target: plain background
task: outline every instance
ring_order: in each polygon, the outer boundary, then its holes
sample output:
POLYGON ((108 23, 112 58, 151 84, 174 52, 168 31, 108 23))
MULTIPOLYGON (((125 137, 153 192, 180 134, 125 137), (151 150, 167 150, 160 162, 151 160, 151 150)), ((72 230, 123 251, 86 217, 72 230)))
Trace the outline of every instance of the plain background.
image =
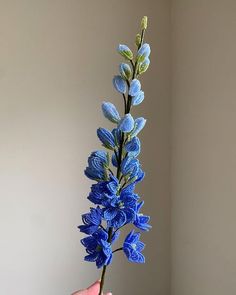
POLYGON ((42 295, 69 295, 74 291, 87 286, 100 277, 102 271, 97 271, 95 265, 83 261, 85 251, 79 240, 84 236, 77 229, 77 225, 81 223, 81 214, 88 211, 90 204, 87 199, 91 183, 83 174, 90 152, 100 147, 96 134, 96 129, 101 126, 112 127, 102 115, 101 104, 104 100, 112 101, 122 110, 123 98, 114 91, 112 84, 113 75, 117 74, 119 62, 123 60, 116 51, 118 43, 127 43, 134 49, 135 36, 139 29, 141 16, 148 15, 150 19, 150 26, 146 40, 152 43, 152 61, 153 65, 143 79, 143 87, 146 91, 146 100, 141 107, 136 107, 136 116, 141 115, 148 118, 147 130, 142 134, 143 148, 141 160, 147 173, 146 179, 137 191, 146 199, 145 212, 152 216, 152 223, 155 227, 151 234, 144 234, 143 238, 147 244, 146 253, 147 264, 138 266, 128 263, 121 253, 117 254, 112 267, 108 272, 106 287, 116 294, 136 293, 143 294, 148 290, 162 294, 168 294, 170 289, 170 193, 169 166, 170 58, 170 7, 168 1, 148 2, 126 1, 26 0, 0 1, 0 33, 1 37, 0 54, 0 91, 1 103, 0 107, 1 149, 0 167, 1 171, 0 203, 0 294, 42 295), (157 285, 153 284, 153 277, 158 278, 157 285))
POLYGON ((236 295, 236 147, 236 10, 236 1, 202 0, 193 1, 183 0, 177 0, 172 2, 172 93, 171 97, 172 105, 172 134, 171 139, 172 151, 171 156, 172 160, 171 197, 172 266, 171 295, 236 295))
POLYGON ((113 89, 111 81, 121 59, 116 52, 117 43, 126 43, 132 46, 142 15, 148 15, 150 24, 146 39, 152 45, 151 68, 141 79, 146 95, 144 103, 135 110, 135 115, 142 115, 149 120, 141 136, 142 144, 142 160, 147 177, 137 190, 145 199, 145 212, 152 216, 153 231, 142 236, 147 245, 145 252, 147 263, 140 266, 129 264, 119 252, 108 274, 106 288, 112 290, 114 294, 199 295, 236 295, 236 289, 236 213, 236 187, 235 183, 236 157, 235 115, 236 109, 236 64, 235 60, 236 44, 236 2, 228 0, 154 0, 144 1, 20 0, 0 1, 0 225, 0 294, 41 295, 68 295, 77 289, 85 287, 100 276, 94 265, 83 262, 84 250, 79 241, 82 237, 76 227, 80 222, 80 215, 88 210, 89 203, 86 199, 91 183, 83 174, 88 154, 100 146, 96 136, 96 128, 100 126, 112 127, 102 116, 100 108, 102 100, 109 100, 121 107, 122 99, 113 89))

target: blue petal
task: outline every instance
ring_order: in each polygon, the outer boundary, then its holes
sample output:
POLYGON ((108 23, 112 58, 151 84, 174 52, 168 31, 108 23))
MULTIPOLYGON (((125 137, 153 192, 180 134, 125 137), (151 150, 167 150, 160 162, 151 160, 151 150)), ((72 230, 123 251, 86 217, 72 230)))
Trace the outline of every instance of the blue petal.
POLYGON ((82 232, 89 235, 93 234, 98 228, 98 226, 94 225, 81 225, 77 227, 80 229, 81 233, 82 232))
POLYGON ((84 260, 90 262, 95 262, 98 256, 98 254, 99 253, 95 252, 91 254, 90 254, 86 256, 85 256, 84 260))
POLYGON ((140 93, 141 88, 141 84, 139 80, 137 79, 133 79, 130 84, 129 93, 129 95, 133 97, 137 95, 138 95, 139 91, 140 93))
POLYGON ((140 118, 136 118, 134 122, 134 128, 131 134, 131 136, 137 136, 137 135, 144 127, 146 123, 146 119, 142 118, 144 117, 138 117, 140 118))
POLYGON ((113 208, 107 208, 106 210, 105 208, 103 215, 104 215, 104 219, 109 220, 110 220, 114 219, 118 212, 117 209, 113 208))
POLYGON ((115 89, 119 92, 124 94, 126 91, 126 83, 124 79, 119 75, 115 76, 114 75, 113 81, 113 85, 115 89))
POLYGON ((136 157, 140 152, 140 149, 141 145, 140 141, 137 137, 133 137, 127 144, 126 142, 125 148, 127 152, 132 153, 132 155, 136 157))
POLYGON ((105 128, 100 128, 98 129, 97 130, 97 135, 100 140, 103 144, 103 145, 109 149, 114 149, 115 147, 115 140, 113 135, 110 131, 105 128))
POLYGON ((127 133, 132 131, 134 127, 134 120, 132 116, 130 115, 132 114, 126 114, 121 120, 118 125, 118 128, 123 132, 127 133))
POLYGON ((111 223, 113 227, 118 228, 119 228, 125 224, 126 222, 126 216, 124 212, 120 210, 119 209, 114 219, 112 219, 111 223))
POLYGON ((138 59, 144 60, 145 58, 149 57, 149 56, 151 52, 150 45, 146 43, 144 43, 138 51, 137 55, 138 59))
POLYGON ((102 240, 106 241, 108 238, 108 233, 102 229, 99 229, 98 231, 93 234, 93 237, 97 240, 102 240))
POLYGON ((143 91, 139 91, 139 93, 135 96, 132 98, 132 105, 133 105, 135 106, 141 104, 144 99, 144 93, 143 91))
POLYGON ((120 120, 120 116, 116 108, 112 103, 108 102, 103 102, 102 105, 102 110, 105 117, 109 120, 114 123, 118 123, 120 120))

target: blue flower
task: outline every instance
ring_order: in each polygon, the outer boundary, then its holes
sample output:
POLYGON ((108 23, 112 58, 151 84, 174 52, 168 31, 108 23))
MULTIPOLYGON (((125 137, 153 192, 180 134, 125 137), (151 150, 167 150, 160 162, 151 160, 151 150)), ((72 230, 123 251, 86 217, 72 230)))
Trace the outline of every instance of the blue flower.
POLYGON ((108 157, 106 152, 102 151, 95 151, 89 156, 88 161, 88 166, 85 170, 85 175, 89 178, 93 180, 105 180, 107 177, 107 172, 106 170, 109 163, 108 162, 108 157))
POLYGON ((137 95, 138 95, 139 91, 140 93, 141 88, 141 84, 139 80, 137 79, 133 79, 130 84, 129 93, 129 95, 133 97, 137 95))
POLYGON ((139 170, 137 174, 135 182, 137 183, 142 181, 144 179, 145 175, 144 171, 140 168, 139 169, 139 170))
POLYGON ((151 225, 147 223, 150 221, 150 216, 144 215, 141 213, 140 214, 140 210, 144 203, 144 201, 143 201, 137 204, 136 213, 136 217, 134 223, 135 226, 140 229, 145 231, 149 231, 149 230, 151 227, 151 225))
POLYGON ((121 63, 119 67, 120 75, 125 79, 129 80, 131 77, 131 69, 129 65, 125 63, 121 63))
POLYGON ((100 268, 105 265, 109 265, 111 263, 112 259, 112 252, 111 243, 108 242, 108 236, 107 232, 101 229, 99 229, 99 230, 92 234, 92 236, 85 237, 85 238, 81 240, 82 246, 83 244, 86 249, 87 254, 89 255, 85 256, 85 260, 91 262, 96 262, 97 267, 100 268))
POLYGON ((126 93, 126 83, 124 79, 119 75, 115 75, 117 76, 114 76, 113 81, 113 85, 116 90, 121 93, 124 94, 126 93))
POLYGON ((108 130, 104 128, 101 128, 97 129, 97 135, 100 140, 106 148, 113 150, 115 147, 116 146, 114 137, 112 133, 108 130))
POLYGON ((144 263, 145 262, 145 258, 141 252, 144 248, 145 246, 145 244, 139 240, 140 238, 140 233, 137 233, 133 231, 131 231, 126 238, 123 245, 123 250, 125 254, 130 262, 140 263, 144 263))
POLYGON ((132 60, 133 58, 133 54, 132 52, 127 45, 124 45, 120 44, 117 49, 118 52, 124 57, 129 60, 132 60))
POLYGON ((109 220, 109 225, 115 228, 119 228, 123 226, 124 224, 129 223, 134 221, 136 214, 136 203, 137 199, 136 195, 124 189, 123 191, 122 189, 120 196, 115 196, 112 200, 111 198, 110 203, 104 210, 103 216, 108 222, 109 220))
POLYGON ((141 62, 144 61, 145 58, 149 57, 151 51, 150 46, 149 44, 145 43, 144 43, 138 51, 137 55, 137 59, 141 62))
POLYGON ((136 118, 134 122, 134 127, 130 135, 133 136, 137 136, 137 135, 144 127, 146 123, 146 119, 142 118, 144 117, 138 117, 140 118, 136 118))
POLYGON ((133 179, 134 177, 138 177, 138 176, 140 169, 140 164, 138 159, 128 156, 126 156, 125 159, 122 160, 121 167, 121 171, 123 175, 128 177, 129 179, 133 179))
POLYGON ((145 175, 140 166, 141 166, 139 160, 135 158, 128 156, 122 161, 121 166, 121 171, 125 178, 131 182, 137 182, 135 183, 142 181, 145 175))
POLYGON ((131 132, 133 130, 134 126, 134 120, 130 113, 128 114, 126 114, 120 121, 118 125, 118 127, 122 132, 127 133, 131 132))
POLYGON ((129 141, 127 142, 125 146, 125 150, 129 153, 129 156, 137 157, 139 155, 141 147, 141 145, 140 141, 138 137, 134 137, 129 141))
POLYGON ((120 120, 120 116, 116 108, 112 103, 108 102, 103 102, 102 105, 102 110, 105 117, 109 120, 114 123, 118 123, 120 120))
POLYGON ((88 197, 88 198, 91 202, 95 204, 100 205, 106 206, 109 202, 109 200, 114 198, 114 196, 116 196, 119 186, 119 182, 117 178, 115 176, 111 175, 109 180, 107 181, 102 181, 91 186, 91 191, 88 197))
POLYGON ((97 208, 90 208, 90 213, 83 214, 82 216, 82 220, 84 224, 77 227, 81 230, 80 231, 89 235, 95 233, 93 232, 97 231, 101 223, 102 219, 102 211, 100 207, 98 205, 97 208))
POLYGON ((136 96, 132 97, 132 105, 133 105, 135 106, 141 104, 144 99, 144 93, 143 91, 139 91, 139 92, 136 96))

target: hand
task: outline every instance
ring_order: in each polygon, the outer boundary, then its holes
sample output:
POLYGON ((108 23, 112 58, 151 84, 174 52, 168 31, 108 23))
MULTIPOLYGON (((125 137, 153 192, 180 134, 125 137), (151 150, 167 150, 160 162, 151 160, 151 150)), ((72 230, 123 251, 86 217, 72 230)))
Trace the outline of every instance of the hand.
MULTIPOLYGON (((86 289, 84 290, 78 291, 72 294, 73 295, 97 295, 99 294, 100 286, 100 282, 98 281, 96 282, 92 285, 86 289)), ((107 295, 112 295, 112 293, 108 292, 110 293, 104 294, 107 295)))

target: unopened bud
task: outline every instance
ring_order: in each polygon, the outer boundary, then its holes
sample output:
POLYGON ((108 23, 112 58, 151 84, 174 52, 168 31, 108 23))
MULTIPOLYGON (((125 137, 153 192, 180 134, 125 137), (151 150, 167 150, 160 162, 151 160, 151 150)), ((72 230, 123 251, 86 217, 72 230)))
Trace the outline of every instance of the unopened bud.
POLYGON ((141 35, 139 34, 136 35, 135 43, 137 47, 139 47, 141 42, 141 35))
POLYGON ((144 16, 142 19, 141 24, 141 29, 144 30, 142 29, 146 30, 147 28, 148 20, 147 16, 144 16))

